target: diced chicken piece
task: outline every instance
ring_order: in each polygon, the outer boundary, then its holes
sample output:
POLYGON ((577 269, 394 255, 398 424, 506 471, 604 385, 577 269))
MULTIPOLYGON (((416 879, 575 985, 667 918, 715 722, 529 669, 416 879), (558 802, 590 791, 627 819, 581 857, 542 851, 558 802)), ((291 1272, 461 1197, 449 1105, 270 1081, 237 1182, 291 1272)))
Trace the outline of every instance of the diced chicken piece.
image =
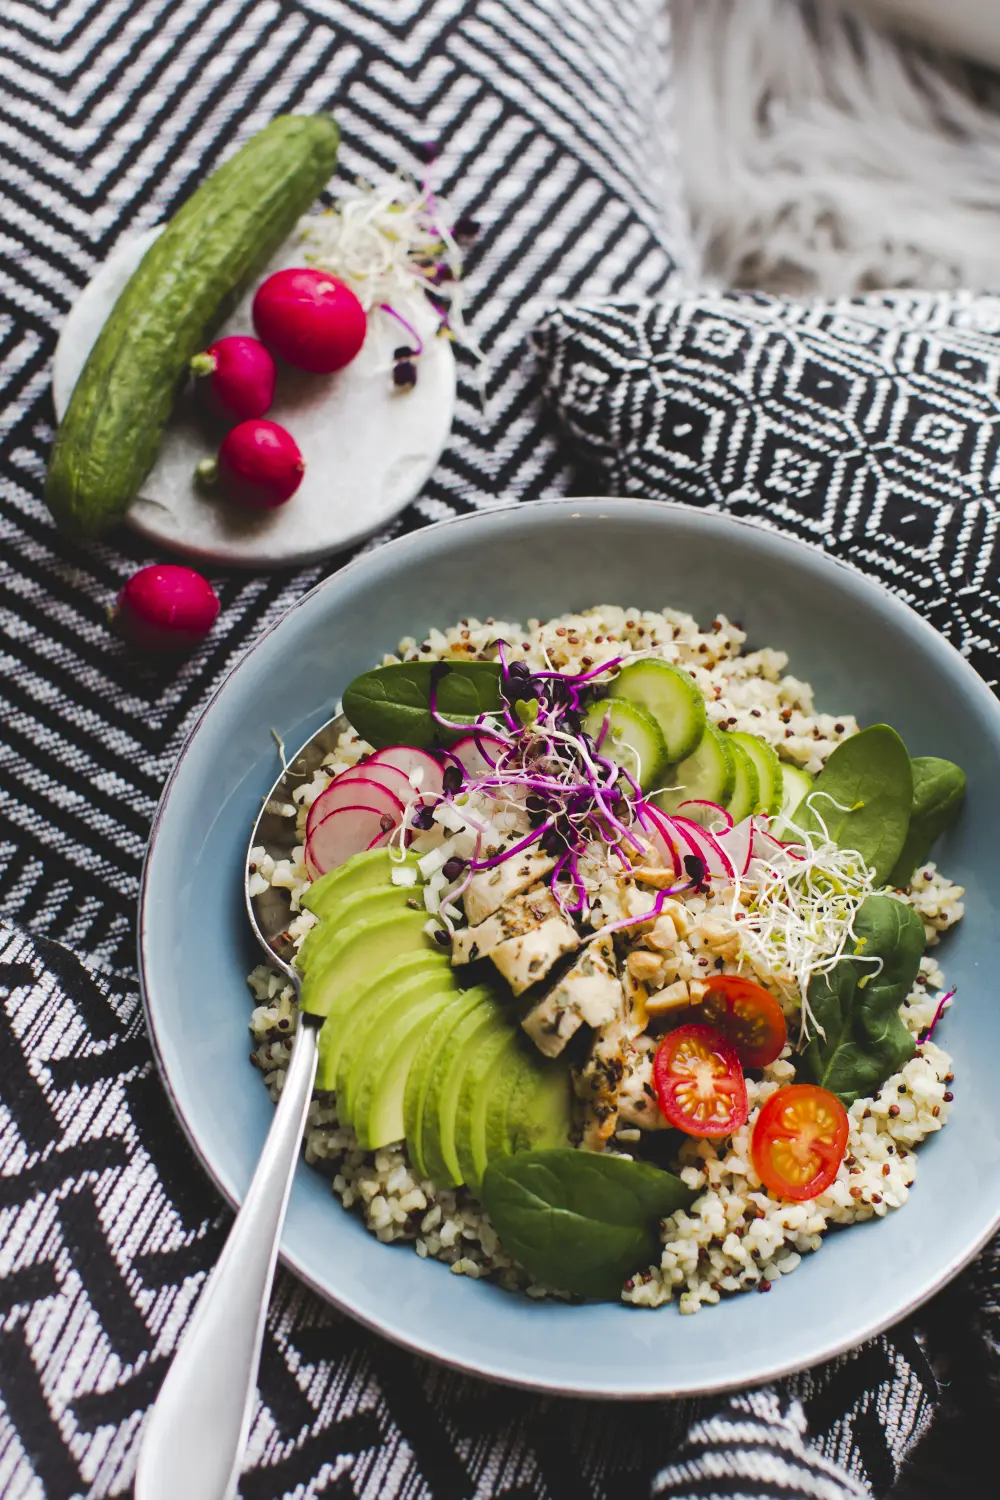
POLYGON ((623 1005, 622 987, 615 968, 613 944, 609 935, 589 944, 560 980, 528 1014, 521 1024, 543 1055, 554 1057, 560 1054, 568 1041, 584 1023, 595 1028, 605 1025, 621 1012, 623 1005))
POLYGON ((490 954, 503 943, 527 933, 551 918, 560 916, 559 908, 551 891, 546 887, 540 887, 524 895, 512 898, 494 914, 476 926, 461 929, 455 933, 452 945, 452 964, 457 965, 468 963, 490 954))
POLYGON ((588 1149, 601 1150, 617 1129, 621 1088, 631 1069, 641 1031, 645 1023, 644 1004, 638 1003, 644 996, 644 990, 627 982, 621 986, 621 1006, 619 1013, 597 1031, 589 1058, 575 1078, 576 1093, 586 1106, 582 1142, 588 1149))
POLYGON ((646 1130, 666 1129, 669 1123, 660 1109, 652 1079, 653 1059, 655 1048, 651 1038, 639 1038, 629 1061, 618 1095, 618 1126, 635 1127, 646 1130))
POLYGON ((525 852, 522 856, 509 859, 492 869, 479 872, 471 877, 463 897, 465 915, 470 925, 479 924, 494 913, 511 898, 527 891, 540 882, 555 866, 554 857, 533 852, 525 852))
POLYGON ((586 1148, 600 1151, 615 1132, 618 1119, 618 1098, 626 1072, 627 1058, 631 1052, 631 1045, 627 1037, 624 1019, 619 1016, 602 1028, 596 1038, 587 1062, 575 1079, 576 1094, 586 1105, 582 1140, 586 1148))
POLYGON ((559 958, 577 948, 581 938, 572 923, 560 913, 546 919, 529 931, 511 938, 497 946, 490 954, 493 962, 510 985, 514 995, 519 995, 546 975, 559 958))

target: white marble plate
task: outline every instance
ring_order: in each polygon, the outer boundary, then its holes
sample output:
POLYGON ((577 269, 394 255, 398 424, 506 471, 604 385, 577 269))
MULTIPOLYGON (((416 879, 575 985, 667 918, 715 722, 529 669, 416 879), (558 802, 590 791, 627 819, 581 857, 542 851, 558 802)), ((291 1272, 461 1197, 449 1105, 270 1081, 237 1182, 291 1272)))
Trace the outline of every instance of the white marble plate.
MULTIPOLYGON (((181 396, 154 466, 125 519, 152 543, 203 562, 260 569, 314 561, 353 544, 381 528, 419 493, 445 446, 451 427, 455 395, 455 366, 450 341, 433 337, 437 321, 427 301, 418 293, 415 303, 400 309, 426 340, 416 387, 400 394, 392 384, 392 350, 408 341, 404 331, 383 313, 372 314, 363 350, 348 367, 330 376, 316 376, 281 368, 275 402, 266 416, 287 426, 303 453, 307 469, 301 487, 285 506, 259 514, 231 506, 194 483, 195 463, 216 451, 223 429, 204 421, 191 394, 181 396)), ((120 245, 84 289, 68 316, 56 350, 53 375, 54 405, 60 420, 95 339, 115 301, 162 225, 120 245)), ((254 290, 270 271, 305 262, 298 235, 288 240, 216 334, 253 333, 250 310, 254 290)))

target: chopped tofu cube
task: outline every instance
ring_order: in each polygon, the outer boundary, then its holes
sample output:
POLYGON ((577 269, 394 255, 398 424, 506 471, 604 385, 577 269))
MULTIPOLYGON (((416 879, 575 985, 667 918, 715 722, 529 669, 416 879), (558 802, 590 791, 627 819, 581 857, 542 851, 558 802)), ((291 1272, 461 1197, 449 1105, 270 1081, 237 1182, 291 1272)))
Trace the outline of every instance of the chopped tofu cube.
POLYGON ((551 891, 545 886, 511 899, 495 913, 476 926, 460 929, 455 935, 452 946, 452 963, 456 965, 472 962, 479 958, 489 955, 500 945, 537 927, 548 919, 559 915, 559 908, 551 891))
POLYGON ((521 1024, 543 1055, 551 1057, 559 1055, 568 1041, 584 1023, 596 1028, 607 1023, 621 1010, 623 1002, 622 987, 615 971, 613 946, 609 936, 589 944, 562 978, 528 1014, 521 1024))
POLYGON ((528 931, 499 944, 490 954, 495 965, 508 982, 515 995, 519 995, 546 975, 560 957, 578 947, 580 938, 574 925, 560 914, 548 918, 528 931))
POLYGON ((472 876, 463 896, 465 914, 470 925, 477 925, 494 913, 510 899, 534 887, 554 868, 555 860, 549 856, 526 851, 522 856, 508 859, 493 869, 482 871, 472 876))

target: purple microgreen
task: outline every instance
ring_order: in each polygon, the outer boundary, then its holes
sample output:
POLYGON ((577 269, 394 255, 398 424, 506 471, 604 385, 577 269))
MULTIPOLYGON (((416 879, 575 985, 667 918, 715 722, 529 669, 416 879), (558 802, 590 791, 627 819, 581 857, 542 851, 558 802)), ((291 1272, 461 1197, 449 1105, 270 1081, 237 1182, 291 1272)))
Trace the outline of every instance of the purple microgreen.
POLYGON ((929 1026, 918 1035, 918 1042, 922 1044, 932 1039, 935 1030, 941 1019, 948 1002, 954 997, 956 992, 954 988, 941 997, 929 1026))

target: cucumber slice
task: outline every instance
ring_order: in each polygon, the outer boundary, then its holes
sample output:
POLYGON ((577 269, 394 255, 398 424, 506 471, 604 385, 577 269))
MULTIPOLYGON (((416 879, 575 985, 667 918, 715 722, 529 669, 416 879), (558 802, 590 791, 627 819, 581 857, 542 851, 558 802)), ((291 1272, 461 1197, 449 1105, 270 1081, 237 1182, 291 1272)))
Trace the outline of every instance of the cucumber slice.
POLYGON ((734 758, 735 768, 734 786, 726 807, 735 824, 741 822, 757 809, 760 793, 760 784, 755 764, 746 749, 730 735, 730 748, 734 758))
POLYGON ((626 701, 650 714, 659 726, 665 745, 669 763, 678 763, 692 755, 699 745, 707 722, 704 700, 692 677, 685 671, 661 660, 651 659, 631 664, 623 668, 610 686, 609 696, 626 701))
POLYGON ((709 809, 685 808, 680 804, 693 799, 704 800, 725 807, 732 793, 736 778, 735 758, 727 737, 708 722, 697 751, 667 772, 668 789, 653 798, 654 804, 669 814, 679 812, 700 822, 702 813, 710 816, 709 809))
POLYGON ((813 784, 814 778, 797 766, 785 762, 782 767, 783 773, 783 795, 777 834, 781 837, 781 830, 794 816, 813 784))
POLYGON ((781 810, 783 799, 783 775, 782 766, 774 749, 769 743, 759 736, 743 732, 730 732, 730 740, 740 746, 752 760, 757 772, 759 784, 759 797, 754 812, 777 816, 781 810))
POLYGON ((600 738, 605 720, 610 723, 601 745, 601 753, 628 772, 645 793, 663 784, 669 762, 663 736, 654 718, 644 710, 624 700, 607 698, 594 703, 585 715, 583 728, 596 741, 600 738))

